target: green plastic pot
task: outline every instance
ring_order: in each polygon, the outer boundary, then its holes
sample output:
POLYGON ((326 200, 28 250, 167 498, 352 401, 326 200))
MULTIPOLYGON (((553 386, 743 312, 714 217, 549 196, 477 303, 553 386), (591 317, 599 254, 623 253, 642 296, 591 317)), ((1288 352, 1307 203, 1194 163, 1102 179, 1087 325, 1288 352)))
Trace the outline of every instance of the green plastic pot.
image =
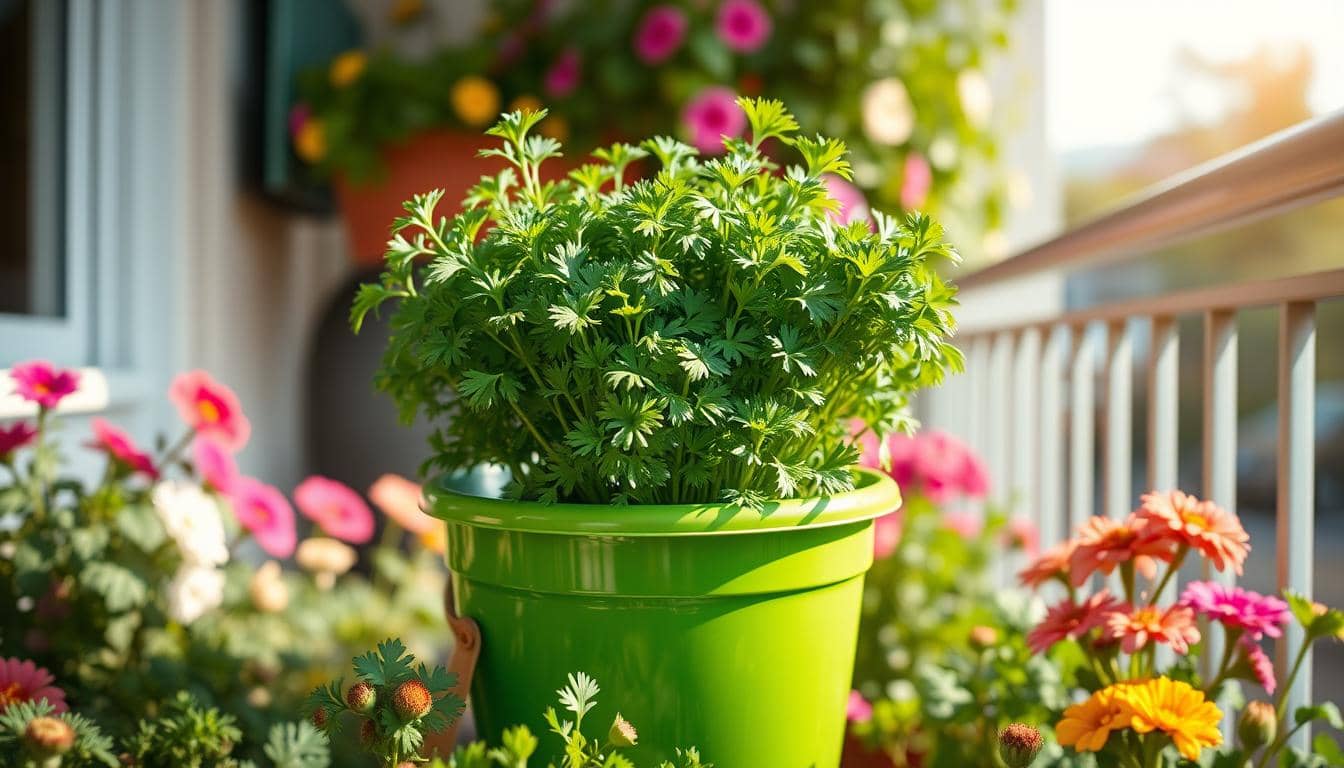
MULTIPOLYGON (((458 611, 478 621, 483 644, 472 687, 472 705, 482 736, 496 742, 503 728, 521 722, 540 735, 546 729, 540 715, 571 672, 584 671, 604 688, 584 730, 603 737, 617 709, 640 730, 639 746, 626 752, 641 766, 672 758, 674 748, 694 746, 719 768, 833 768, 839 764, 859 621, 863 576, 872 563, 873 519, 900 506, 899 490, 888 477, 860 469, 854 490, 830 497, 774 502, 762 514, 714 504, 613 506, 518 502, 468 495, 445 480, 426 487, 431 513, 447 522, 448 559, 458 611)), ((558 738, 543 736, 540 765, 556 757, 558 738)))

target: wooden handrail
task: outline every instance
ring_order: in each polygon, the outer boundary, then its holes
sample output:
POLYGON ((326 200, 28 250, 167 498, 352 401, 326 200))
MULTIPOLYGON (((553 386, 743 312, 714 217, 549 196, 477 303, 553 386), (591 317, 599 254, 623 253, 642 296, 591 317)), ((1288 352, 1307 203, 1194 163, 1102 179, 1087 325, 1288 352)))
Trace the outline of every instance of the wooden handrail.
POLYGON ((1072 269, 1105 261, 1139 256, 1156 248, 1344 194, 1344 110, 1297 125, 1179 175, 1144 192, 1127 204, 1003 261, 956 279, 963 290, 1055 268, 1072 269))

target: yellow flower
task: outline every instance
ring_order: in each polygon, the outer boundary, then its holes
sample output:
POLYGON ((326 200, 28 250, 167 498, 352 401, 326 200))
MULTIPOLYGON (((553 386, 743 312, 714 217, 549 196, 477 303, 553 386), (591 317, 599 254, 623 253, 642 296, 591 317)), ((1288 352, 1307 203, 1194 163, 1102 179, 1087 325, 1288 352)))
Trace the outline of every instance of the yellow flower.
POLYGON ((1160 677, 1148 681, 1127 686, 1121 695, 1132 712, 1131 727, 1137 732, 1143 734, 1158 730, 1167 734, 1185 759, 1196 761, 1203 747, 1215 747, 1223 743, 1219 727, 1223 714, 1214 703, 1206 700, 1203 692, 1184 682, 1160 677))
POLYGON ((458 80, 452 87, 450 97, 453 108, 460 119, 469 126, 478 127, 486 124, 497 117, 500 105, 500 95, 497 88, 491 81, 479 76, 469 75, 458 80))
POLYGON ((539 111, 544 107, 543 103, 535 96, 525 94, 517 97, 510 103, 509 111, 530 111, 534 112, 539 111))
POLYGON ((417 536, 421 545, 431 551, 441 555, 445 553, 446 549, 446 527, 441 522, 436 524, 417 536))
POLYGON ((368 58, 364 52, 357 50, 343 52, 332 61, 329 71, 329 78, 332 85, 338 88, 342 88, 348 86, 360 77, 366 69, 368 58))
POLYGON ((315 118, 310 118, 304 122, 294 137, 295 150, 299 157, 308 163, 317 163, 324 159, 327 152, 327 144, 324 126, 321 121, 315 118))
POLYGON ((1111 732, 1128 727, 1132 714, 1122 695, 1123 686, 1113 685, 1096 692, 1086 701, 1068 707, 1056 727, 1056 736, 1061 745, 1074 747, 1077 751, 1098 751, 1105 745, 1111 732))

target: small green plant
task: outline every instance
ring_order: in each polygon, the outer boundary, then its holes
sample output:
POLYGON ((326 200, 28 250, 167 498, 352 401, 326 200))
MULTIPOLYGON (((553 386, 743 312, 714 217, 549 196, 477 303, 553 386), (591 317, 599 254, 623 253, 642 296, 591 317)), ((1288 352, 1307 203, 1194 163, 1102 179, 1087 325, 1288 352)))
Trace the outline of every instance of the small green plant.
POLYGON ((400 640, 390 639, 379 643, 377 649, 353 659, 356 682, 345 692, 340 679, 315 689, 309 698, 305 712, 320 731, 329 732, 338 727, 340 715, 348 712, 357 718, 361 744, 385 766, 395 768, 405 761, 424 762, 420 755, 425 733, 441 731, 457 720, 465 709, 465 700, 451 691, 457 678, 440 665, 432 668, 417 663, 400 640))
POLYGON ((389 299, 399 302, 378 383, 395 398, 406 420, 422 411, 439 424, 431 463, 447 470, 492 462, 512 469, 514 497, 596 503, 685 503, 722 501, 760 510, 769 499, 838 493, 853 486, 850 419, 857 417, 881 434, 909 428, 906 395, 961 367, 962 357, 947 341, 954 329, 955 289, 941 281, 932 262, 956 257, 937 224, 921 215, 837 224, 825 177, 851 174, 843 141, 797 135, 797 124, 779 101, 741 99, 752 132, 749 140, 724 138, 725 155, 702 161, 696 149, 666 137, 605 148, 561 182, 541 182, 539 167, 562 152, 557 140, 528 134, 546 112, 507 113, 488 133, 504 144, 482 152, 507 160, 511 167, 471 189, 463 213, 446 220, 435 212, 443 191, 416 196, 395 223, 381 279, 361 287, 352 310, 353 327, 389 299), (802 162, 780 168, 762 148, 790 146, 802 162))
POLYGON ((120 766, 114 751, 112 740, 104 735, 97 725, 80 715, 72 713, 56 714, 52 705, 45 699, 15 702, 0 710, 0 764, 17 768, 92 768, 96 766, 120 766))

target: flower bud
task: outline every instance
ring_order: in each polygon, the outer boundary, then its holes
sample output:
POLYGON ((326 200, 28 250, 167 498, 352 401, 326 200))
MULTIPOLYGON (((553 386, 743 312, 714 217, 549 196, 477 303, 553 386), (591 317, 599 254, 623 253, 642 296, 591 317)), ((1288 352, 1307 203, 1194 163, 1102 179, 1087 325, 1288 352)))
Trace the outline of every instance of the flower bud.
POLYGON ((1004 762, 1011 768, 1025 768, 1033 762, 1043 745, 1043 740, 1038 729, 1022 723, 1011 723, 999 733, 999 752, 1004 762))
POLYGON ((412 679, 401 683, 395 690, 392 697, 393 709, 402 721, 411 721, 422 717, 429 712, 432 706, 432 697, 426 686, 420 680, 412 679))
POLYGON ((372 746, 377 739, 377 727, 375 722, 371 719, 365 719, 361 722, 360 733, 360 738, 361 744, 367 748, 372 746))
POLYGON ((1277 714, 1272 704, 1262 701, 1252 701, 1246 705, 1238 724, 1237 731, 1242 746, 1248 751, 1252 751, 1273 741, 1277 734, 1277 714))
POLYGON ((310 719, 313 725, 320 730, 325 729, 328 722, 328 711, 323 707, 318 707, 311 715, 310 719))
POLYGON ((74 729, 65 721, 52 717, 43 716, 32 719, 27 725, 24 732, 24 738, 30 748, 41 754, 50 756, 61 755, 70 750, 74 743, 75 737, 74 729))
POLYGON ((999 641, 999 633, 995 628, 984 625, 978 625, 971 628, 969 635, 969 642, 972 648, 976 650, 984 650, 996 646, 999 641))
POLYGON ((607 736, 610 743, 617 747, 632 747, 636 745, 638 736, 636 730, 632 724, 626 720, 618 712, 607 736))
POLYGON ((372 685, 364 681, 360 681, 351 686, 346 695, 346 702, 350 709, 361 714, 366 714, 373 710, 376 700, 376 691, 372 685))

